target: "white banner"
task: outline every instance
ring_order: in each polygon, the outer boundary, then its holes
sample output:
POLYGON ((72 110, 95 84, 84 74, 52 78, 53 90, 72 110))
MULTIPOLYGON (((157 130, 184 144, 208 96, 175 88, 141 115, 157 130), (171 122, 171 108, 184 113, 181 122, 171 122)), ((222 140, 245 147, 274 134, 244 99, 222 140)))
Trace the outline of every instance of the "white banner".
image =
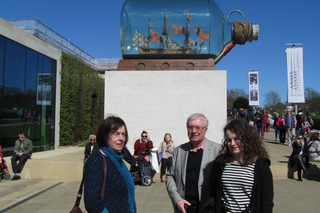
POLYGON ((249 105, 252 106, 258 106, 259 104, 259 85, 258 72, 250 72, 248 73, 249 81, 249 105))
POLYGON ((286 48, 287 64, 287 70, 288 92, 288 103, 305 103, 304 89, 303 72, 303 48, 301 47, 297 47, 295 48, 286 48))

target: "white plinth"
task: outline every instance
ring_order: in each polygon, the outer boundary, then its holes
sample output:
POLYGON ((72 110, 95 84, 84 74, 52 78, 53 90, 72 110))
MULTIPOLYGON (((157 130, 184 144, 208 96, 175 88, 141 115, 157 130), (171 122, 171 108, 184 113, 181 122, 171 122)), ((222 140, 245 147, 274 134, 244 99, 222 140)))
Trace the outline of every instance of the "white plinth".
POLYGON ((186 126, 186 121, 189 115, 197 112, 202 113, 209 119, 209 125, 206 137, 220 144, 223 136, 222 130, 227 121, 226 111, 227 107, 227 94, 226 71, 115 71, 105 72, 105 115, 110 114, 114 114, 120 116, 126 123, 128 129, 129 137, 128 148, 132 153, 135 140, 139 138, 142 130, 146 130, 149 134, 156 148, 163 141, 164 133, 171 133, 174 142, 176 146, 188 141, 186 126))

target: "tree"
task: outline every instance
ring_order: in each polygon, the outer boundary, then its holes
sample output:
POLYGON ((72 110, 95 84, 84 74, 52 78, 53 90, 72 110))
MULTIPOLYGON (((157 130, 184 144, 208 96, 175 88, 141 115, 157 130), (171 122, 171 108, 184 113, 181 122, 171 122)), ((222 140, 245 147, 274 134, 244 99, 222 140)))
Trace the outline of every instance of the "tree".
POLYGON ((232 108, 235 100, 240 97, 243 97, 248 98, 248 94, 243 91, 245 90, 237 88, 235 89, 228 89, 227 92, 227 106, 228 108, 232 108))
POLYGON ((264 95, 265 97, 265 105, 266 107, 270 107, 271 108, 275 106, 279 103, 281 103, 281 99, 279 93, 277 91, 273 91, 273 90, 269 92, 264 95))
POLYGON ((234 101, 233 106, 233 107, 238 109, 241 108, 248 109, 249 107, 249 102, 248 98, 240 97, 239 97, 234 101))
POLYGON ((318 112, 319 114, 320 106, 320 93, 318 92, 312 88, 306 88, 305 91, 305 111, 314 112, 318 112))
POLYGON ((312 88, 307 87, 305 90, 305 98, 306 100, 316 97, 320 97, 320 93, 315 90, 312 88))

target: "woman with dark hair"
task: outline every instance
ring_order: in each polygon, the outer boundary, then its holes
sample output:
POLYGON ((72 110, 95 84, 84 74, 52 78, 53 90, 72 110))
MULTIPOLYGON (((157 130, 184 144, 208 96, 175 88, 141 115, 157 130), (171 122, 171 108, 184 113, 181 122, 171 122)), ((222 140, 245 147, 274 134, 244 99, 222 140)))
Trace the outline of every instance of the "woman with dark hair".
POLYGON ((313 133, 310 138, 308 145, 309 151, 309 160, 312 161, 320 161, 320 134, 318 133, 313 133))
POLYGON ((134 156, 137 157, 142 154, 145 150, 149 148, 153 148, 153 143, 150 138, 148 134, 144 129, 141 134, 141 138, 136 140, 134 146, 134 156))
POLYGON ((209 185, 201 202, 200 212, 213 212, 217 213, 222 212, 272 212, 273 204, 273 183, 272 174, 270 168, 270 162, 267 151, 262 144, 262 140, 254 130, 247 122, 240 120, 233 120, 224 127, 224 138, 221 150, 213 163, 211 178, 209 185))
POLYGON ((293 173, 295 170, 294 166, 296 166, 296 168, 298 175, 298 181, 302 181, 301 175, 302 171, 302 168, 307 174, 307 169, 305 168, 309 168, 309 153, 308 146, 306 142, 304 142, 304 134, 300 133, 296 135, 296 139, 294 143, 292 143, 292 153, 289 158, 288 168, 289 168, 288 176, 289 178, 293 178, 293 173))
POLYGON ((97 133, 97 142, 99 146, 99 151, 93 152, 88 159, 84 168, 84 198, 86 210, 89 212, 112 212, 121 213, 136 212, 135 193, 135 188, 133 179, 123 160, 122 150, 127 143, 128 139, 128 134, 126 124, 121 118, 114 116, 109 116, 99 126, 97 133), (106 163, 106 178, 104 172, 104 160, 106 163), (103 189, 102 188, 105 184, 104 192, 104 196, 102 196, 103 189))

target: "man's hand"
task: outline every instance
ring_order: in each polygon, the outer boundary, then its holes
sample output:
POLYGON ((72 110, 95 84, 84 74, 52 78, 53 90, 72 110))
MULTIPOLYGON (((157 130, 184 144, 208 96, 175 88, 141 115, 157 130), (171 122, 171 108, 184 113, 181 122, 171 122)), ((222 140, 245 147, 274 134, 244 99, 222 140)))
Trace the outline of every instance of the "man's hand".
POLYGON ((183 200, 178 201, 176 205, 177 209, 181 212, 183 213, 187 213, 186 208, 185 210, 185 205, 190 206, 192 205, 187 201, 185 199, 181 199, 183 200))

